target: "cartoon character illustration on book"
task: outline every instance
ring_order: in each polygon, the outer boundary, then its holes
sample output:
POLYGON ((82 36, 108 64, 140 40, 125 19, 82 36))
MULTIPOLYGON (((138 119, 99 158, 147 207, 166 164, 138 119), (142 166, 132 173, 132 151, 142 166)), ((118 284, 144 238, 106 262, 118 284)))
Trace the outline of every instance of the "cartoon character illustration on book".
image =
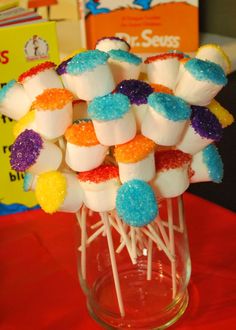
POLYGON ((152 0, 119 0, 115 1, 105 0, 88 0, 86 4, 86 8, 94 15, 102 13, 107 13, 114 10, 118 9, 127 8, 137 8, 146 10, 149 9, 151 4, 152 0))

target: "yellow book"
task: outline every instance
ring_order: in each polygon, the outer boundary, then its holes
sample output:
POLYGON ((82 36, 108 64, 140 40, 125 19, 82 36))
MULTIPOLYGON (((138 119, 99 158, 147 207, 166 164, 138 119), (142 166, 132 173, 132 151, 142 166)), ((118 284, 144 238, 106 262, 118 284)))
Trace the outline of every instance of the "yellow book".
MULTIPOLYGON (((40 22, 42 23, 18 25, 0 28, 0 81, 1 87, 6 83, 13 79, 17 79, 19 75, 34 66, 45 61, 51 61, 55 63, 59 63, 59 55, 57 41, 55 22, 40 22), (33 46, 33 38, 37 37, 39 48, 36 55, 33 46)), ((1 166, 0 177, 0 214, 14 212, 33 207, 37 204, 33 193, 29 192, 24 192, 23 187, 23 174, 18 173, 11 169, 9 159, 11 146, 14 141, 12 130, 15 122, 5 116, 0 114, 0 162, 1 166)))

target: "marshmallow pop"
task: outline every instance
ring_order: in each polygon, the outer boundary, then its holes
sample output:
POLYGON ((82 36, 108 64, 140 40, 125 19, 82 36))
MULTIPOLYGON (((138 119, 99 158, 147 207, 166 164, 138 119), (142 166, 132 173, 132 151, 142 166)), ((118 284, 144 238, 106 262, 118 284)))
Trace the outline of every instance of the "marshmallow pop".
POLYGON ((190 123, 188 127, 186 128, 185 133, 181 141, 177 144, 176 148, 182 151, 193 155, 197 153, 208 145, 215 141, 217 142, 221 139, 223 132, 222 126, 219 121, 214 114, 213 114, 205 107, 196 106, 192 106, 192 113, 190 123))
POLYGON ((97 50, 93 50, 80 53, 73 57, 71 61, 67 65, 67 73, 73 76, 75 86, 75 90, 77 98, 84 100, 89 101, 96 97, 105 95, 113 91, 115 87, 115 83, 112 74, 111 70, 107 62, 109 57, 107 53, 97 50))
POLYGON ((189 180, 189 167, 191 159, 191 156, 182 152, 178 150, 163 150, 155 153, 156 177, 152 180, 151 184, 158 197, 169 198, 177 197, 183 193, 188 187, 190 183, 189 180))
POLYGON ((136 55, 133 54, 126 51, 120 50, 112 50, 108 52, 109 56, 108 62, 112 71, 116 84, 120 83, 122 80, 133 79, 138 79, 141 69, 142 59, 136 55))
POLYGON ((205 148, 198 153, 193 156, 191 164, 191 169, 192 175, 190 179, 191 184, 192 183, 203 182, 211 181, 216 183, 220 183, 222 181, 223 175, 223 163, 220 155, 218 151, 218 150, 214 144, 210 144, 205 148))
POLYGON ((103 37, 96 42, 95 49, 106 52, 108 52, 111 50, 118 50, 129 51, 130 49, 130 45, 123 39, 116 37, 103 37))
POLYGON ((35 101, 33 104, 33 108, 36 110, 35 119, 37 130, 38 132, 48 139, 54 139, 59 137, 63 135, 67 127, 72 124, 72 101, 73 97, 72 93, 65 89, 58 89, 54 88, 45 90, 41 95, 37 96, 35 101))
POLYGON ((31 101, 25 91, 22 85, 16 82, 15 80, 11 80, 1 89, 0 90, 0 113, 1 113, 7 116, 12 119, 17 120, 21 119, 30 109, 31 105, 31 101))
POLYGON ((139 179, 145 181, 150 181, 154 177, 155 173, 155 168, 154 153, 155 143, 151 140, 140 134, 136 135, 134 139, 126 143, 121 145, 117 145, 114 150, 114 154, 117 162, 118 162, 120 179, 122 183, 134 179, 139 179))
POLYGON ((126 95, 129 99, 131 104, 131 109, 133 110, 135 117, 137 126, 137 130, 140 131, 142 122, 145 114, 147 110, 147 99, 148 97, 153 91, 152 87, 147 83, 139 80, 129 79, 131 80, 125 80, 120 83, 116 88, 116 92, 126 95))
POLYGON ((79 172, 92 170, 102 164, 108 151, 108 147, 101 145, 97 139, 95 134, 94 127, 92 122, 88 120, 81 120, 67 128, 65 133, 65 137, 67 141, 66 150, 66 154, 65 159, 68 166, 75 171, 79 172))
POLYGON ((182 74, 180 79, 175 90, 175 95, 180 97, 190 104, 204 106, 208 105, 211 101, 227 82, 227 79, 223 70, 220 66, 212 62, 202 60, 194 58, 186 62, 184 66, 184 73, 182 74))
POLYGON ((75 174, 69 173, 62 173, 58 171, 48 171, 50 172, 41 173, 38 177, 36 184, 35 191, 36 198, 39 204, 43 210, 47 213, 51 214, 57 211, 71 212, 72 213, 77 212, 81 207, 83 203, 83 193, 77 178, 75 174))
POLYGON ((175 53, 163 53, 165 54, 161 54, 149 57, 145 60, 147 71, 148 81, 149 79, 150 83, 163 85, 171 89, 172 91, 175 87, 177 82, 177 79, 179 68, 180 63, 179 62, 184 56, 183 54, 175 53))
POLYGON ((234 122, 234 118, 232 114, 226 109, 223 106, 219 105, 221 104, 214 99, 213 99, 209 105, 207 107, 217 118, 224 129, 225 128, 230 125, 234 122))
POLYGON ((118 187, 119 189, 120 183, 118 169, 115 165, 103 165, 93 170, 85 172, 80 172, 78 175, 78 179, 84 192, 84 202, 87 207, 92 210, 96 212, 104 212, 113 210, 115 207, 115 203, 118 187))
POLYGON ((26 92, 31 100, 34 101, 35 97, 43 93, 44 90, 50 88, 63 88, 63 85, 60 78, 57 74, 55 70, 56 65, 52 62, 48 62, 41 63, 25 72, 19 76, 18 80, 23 86, 26 92))
POLYGON ((152 93, 148 98, 148 102, 149 108, 144 118, 142 123, 141 130, 142 134, 152 140, 156 143, 165 146, 172 146, 179 142, 183 134, 187 121, 190 117, 191 113, 191 109, 186 102, 176 96, 162 93, 152 93))
POLYGON ((155 219, 158 214, 158 207, 154 192, 149 184, 141 180, 136 179, 128 181, 121 186, 118 191, 116 199, 116 207, 118 215, 125 223, 134 227, 141 227, 149 224, 155 219))
POLYGON ((107 146, 113 146, 111 145, 121 144, 133 139, 136 134, 136 124, 134 115, 130 107, 130 103, 128 97, 119 93, 114 94, 109 94, 105 96, 96 98, 89 104, 88 111, 89 115, 92 119, 94 126, 96 135, 100 143, 107 146))
POLYGON ((225 73, 228 74, 231 72, 231 62, 229 58, 224 51, 219 45, 213 44, 208 44, 201 46, 198 50, 195 57, 203 60, 207 60, 215 63, 221 66, 225 73))
POLYGON ((62 159, 62 153, 59 147, 52 143, 48 141, 44 141, 40 135, 32 130, 27 130, 27 129, 19 135, 12 146, 11 150, 10 161, 11 167, 18 172, 22 172, 27 171, 34 174, 38 174, 42 172, 58 169, 61 163, 62 159))

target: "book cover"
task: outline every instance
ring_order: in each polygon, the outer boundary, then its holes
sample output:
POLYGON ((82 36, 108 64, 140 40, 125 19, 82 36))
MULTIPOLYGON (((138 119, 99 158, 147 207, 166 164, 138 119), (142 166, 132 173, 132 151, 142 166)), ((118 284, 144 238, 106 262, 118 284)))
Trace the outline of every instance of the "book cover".
MULTIPOLYGON (((34 66, 46 60, 58 63, 59 59, 55 22, 44 22, 42 23, 34 23, 0 28, 0 79, 1 87, 10 80, 17 79, 20 74, 34 66), (38 47, 36 53, 34 46, 34 39, 37 38, 38 47)), ((23 174, 15 172, 11 169, 9 161, 10 149, 14 140, 12 131, 15 122, 3 115, 0 115, 0 162, 1 166, 0 179, 0 213, 8 213, 19 211, 26 208, 34 207, 36 203, 33 193, 23 191, 23 174)))
POLYGON ((188 0, 184 1, 176 0, 115 0, 111 1, 107 0, 85 0, 86 14, 86 27, 87 43, 89 48, 94 48, 96 41, 100 38, 106 36, 115 36, 123 38, 131 45, 133 53, 154 53, 167 51, 171 49, 180 50, 186 52, 194 52, 198 47, 198 39, 199 35, 198 28, 198 0, 188 0))

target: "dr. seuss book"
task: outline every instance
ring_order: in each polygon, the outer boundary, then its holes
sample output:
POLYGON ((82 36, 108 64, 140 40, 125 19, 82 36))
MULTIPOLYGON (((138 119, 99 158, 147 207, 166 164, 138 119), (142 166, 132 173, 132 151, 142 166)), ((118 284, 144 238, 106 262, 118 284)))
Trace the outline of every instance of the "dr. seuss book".
MULTIPOLYGON (((55 23, 53 22, 41 22, 40 17, 36 24, 31 21, 21 22, 7 26, 0 27, 0 80, 1 88, 8 82, 13 79, 17 79, 21 73, 42 62, 47 61, 58 63, 59 59, 55 23)), ((0 114, 0 162, 1 166, 0 179, 0 214, 15 212, 33 207, 37 204, 32 193, 23 191, 23 181, 24 175, 17 172, 11 169, 9 159, 10 151, 13 140, 13 128, 15 123, 12 119, 0 114)))

